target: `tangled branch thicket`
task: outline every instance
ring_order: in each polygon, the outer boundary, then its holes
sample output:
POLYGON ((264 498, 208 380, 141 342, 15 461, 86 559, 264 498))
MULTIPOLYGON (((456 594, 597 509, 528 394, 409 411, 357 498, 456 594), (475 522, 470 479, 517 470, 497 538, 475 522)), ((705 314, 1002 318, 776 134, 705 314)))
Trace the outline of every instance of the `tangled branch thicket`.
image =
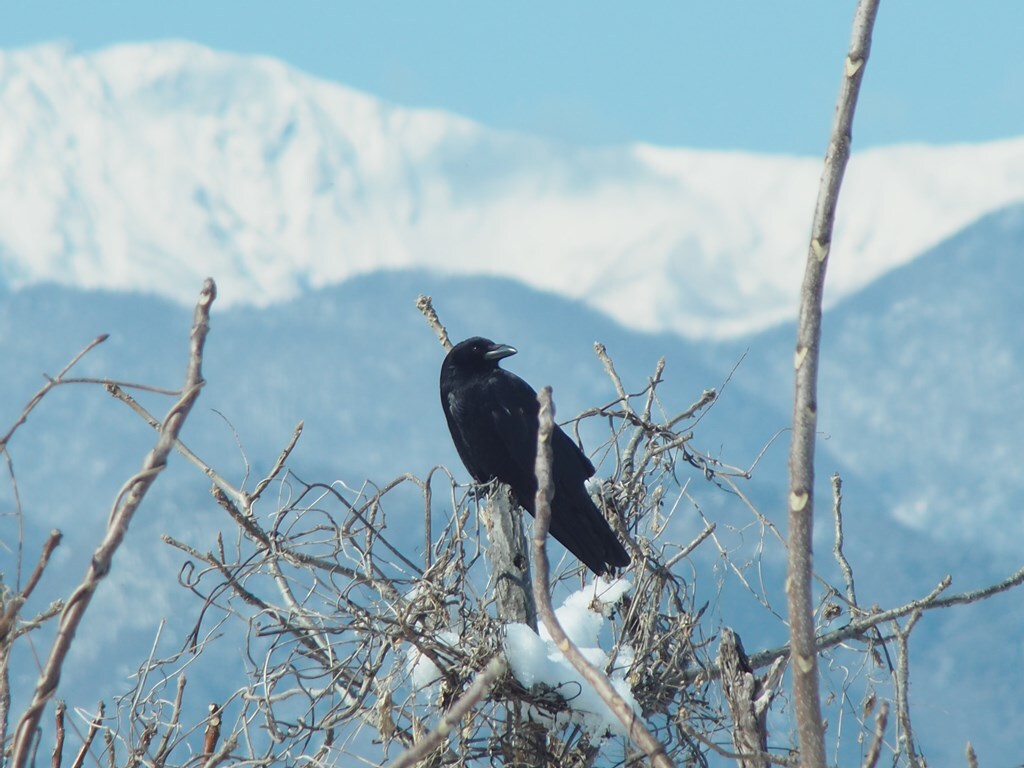
MULTIPOLYGON (((445 468, 437 468, 424 479, 405 474, 381 488, 305 482, 278 462, 276 476, 240 506, 241 493, 214 486, 215 500, 236 525, 236 538, 205 550, 200 543, 166 539, 189 558, 180 578, 203 602, 190 653, 206 650, 199 638, 230 623, 244 624, 248 681, 218 707, 236 713, 238 746, 227 757, 233 761, 282 762, 310 759, 317 764, 344 765, 374 752, 387 759, 416 744, 493 659, 503 657, 504 623, 497 614, 476 515, 487 497, 457 484, 445 468), (422 524, 423 542, 411 552, 405 531, 422 524), (270 516, 261 511, 270 503, 277 507, 270 516)), ((712 655, 693 581, 682 577, 678 565, 693 549, 711 539, 712 525, 689 544, 668 543, 656 534, 667 524, 662 500, 679 482, 679 466, 695 466, 712 478, 744 474, 692 449, 688 429, 715 397, 708 391, 686 413, 658 417, 662 362, 650 382, 635 395, 626 394, 604 350, 599 350, 622 395, 573 421, 600 420, 608 425, 608 437, 600 452, 614 458, 615 470, 597 489, 633 553, 632 591, 616 609, 609 641, 614 664, 630 659, 625 675, 642 710, 675 762, 702 764, 707 741, 721 741, 724 716, 708 698, 709 680, 694 685, 694 672, 710 667, 712 655)), ((506 673, 493 684, 489 696, 430 759, 435 765, 524 764, 592 765, 604 735, 589 733, 571 709, 577 690, 526 687, 506 673)), ((157 722, 166 718, 167 693, 134 691, 125 701, 154 703, 152 711, 130 713, 126 721, 157 722)), ((581 567, 573 564, 560 572, 561 591, 582 583, 581 567)), ((123 726, 120 734, 133 753, 140 739, 123 726)), ((174 687, 170 661, 161 672, 164 687, 174 687)))
MULTIPOLYGON (((268 474, 249 493, 233 485, 175 438, 172 445, 212 480, 213 501, 231 532, 209 541, 164 540, 185 556, 178 580, 198 598, 194 626, 172 654, 159 656, 165 637, 140 657, 134 688, 84 720, 86 727, 73 765, 143 766, 296 765, 344 766, 393 760, 395 765, 639 765, 648 759, 623 737, 594 726, 580 706, 581 681, 524 683, 507 669, 507 623, 498 606, 478 515, 500 490, 462 486, 439 466, 423 478, 405 474, 382 486, 308 482, 287 467, 301 430, 300 424, 268 474), (190 671, 210 662, 235 671, 200 689, 218 698, 199 722, 185 702, 190 671)), ((595 349, 617 395, 571 421, 566 429, 605 434, 593 454, 602 471, 592 490, 633 556, 628 588, 614 605, 596 607, 611 620, 595 643, 606 651, 606 670, 625 680, 645 724, 674 765, 704 765, 716 757, 751 766, 793 762, 796 742, 787 699, 780 689, 788 647, 764 648, 747 656, 724 601, 715 600, 723 577, 708 578, 709 564, 753 595, 768 625, 781 622, 764 585, 763 556, 780 558, 787 543, 743 491, 753 469, 739 470, 695 448, 703 417, 718 401, 714 389, 696 395, 692 406, 674 414, 662 404, 664 360, 645 384, 628 391, 605 348, 595 349), (709 521, 688 483, 695 478, 749 518, 738 526, 709 521), (686 542, 672 536, 684 515, 693 533, 686 542), (753 528, 753 548, 729 543, 748 536, 753 528)), ((835 728, 835 755, 853 744, 871 767, 888 751, 892 765, 922 765, 907 697, 909 635, 923 611, 986 598, 1024 582, 1024 570, 979 592, 946 596, 947 579, 926 596, 886 611, 859 605, 852 566, 843 551, 841 484, 834 479, 835 555, 841 583, 818 577, 817 644, 835 728)), ((10 661, 14 646, 67 611, 63 602, 21 617, 61 535, 53 533, 26 582, 4 587, 0 617, 0 731, 5 754, 21 754, 34 764, 46 725, 10 736, 10 661)), ((0 443, 16 490, 7 444, 30 410, 55 386, 71 383, 99 384, 165 436, 165 426, 129 395, 123 382, 66 379, 70 364, 36 396, 0 443)), ((557 568, 552 591, 564 598, 589 580, 579 564, 569 563, 557 568)), ((54 704, 52 766, 65 765, 65 707, 54 704)), ((37 713, 55 692, 41 686, 32 705, 37 713)), ((198 371, 201 347, 189 367, 198 371)))

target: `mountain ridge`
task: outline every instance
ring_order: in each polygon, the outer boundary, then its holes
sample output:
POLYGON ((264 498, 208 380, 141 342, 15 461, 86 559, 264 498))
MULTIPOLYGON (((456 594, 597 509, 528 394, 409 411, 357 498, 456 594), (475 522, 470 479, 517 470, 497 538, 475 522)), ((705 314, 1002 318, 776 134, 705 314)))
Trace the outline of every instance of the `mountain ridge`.
MULTIPOLYGON (((662 148, 645 145, 581 148, 489 128, 437 110, 406 109, 300 72, 270 58, 225 54, 191 43, 169 42, 120 46, 84 55, 56 45, 0 53, 0 99, 10 119, 0 122, 0 279, 13 288, 48 280, 89 288, 154 291, 188 305, 197 281, 209 273, 219 275, 223 303, 264 306, 380 268, 425 268, 456 274, 502 275, 585 302, 635 330, 669 330, 693 338, 728 338, 766 328, 793 316, 821 163, 818 159, 662 148)), ((885 148, 854 153, 840 203, 827 297, 832 304, 997 207, 1024 199, 1024 138, 973 146, 885 148)))

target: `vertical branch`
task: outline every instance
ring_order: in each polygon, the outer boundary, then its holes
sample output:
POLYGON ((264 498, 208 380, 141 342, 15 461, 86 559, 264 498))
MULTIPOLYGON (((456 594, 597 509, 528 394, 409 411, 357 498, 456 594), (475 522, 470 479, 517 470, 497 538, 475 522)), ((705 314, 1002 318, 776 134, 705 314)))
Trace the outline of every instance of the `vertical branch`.
POLYGON ((739 638, 729 627, 722 627, 717 661, 722 674, 722 687, 733 720, 732 737, 736 752, 745 756, 738 759, 736 764, 742 768, 767 768, 768 762, 759 755, 767 752, 767 731, 765 718, 757 716, 754 710, 754 701, 756 697, 756 680, 739 638))
MULTIPOLYGON (((27 629, 27 625, 23 624, 19 627, 19 613, 40 581, 54 551, 63 539, 60 530, 53 529, 45 542, 34 570, 19 593, 3 595, 0 591, 0 745, 6 744, 11 701, 10 678, 10 660, 14 643, 20 632, 27 629)), ((64 717, 63 703, 58 703, 56 723, 63 733, 64 717)), ((47 619, 52 617, 61 606, 56 603, 42 615, 47 619)), ((22 555, 19 551, 18 561, 19 581, 22 564, 22 555)), ((21 549, 21 538, 19 534, 19 549, 21 549)))
POLYGON ((843 549, 845 540, 843 524, 842 499, 842 480, 840 475, 837 473, 832 475, 833 501, 833 512, 835 524, 835 536, 833 552, 844 579, 849 612, 852 616, 857 611, 857 602, 853 571, 843 549))
POLYGON ((896 703, 899 728, 899 741, 906 752, 908 765, 912 768, 920 768, 926 764, 917 751, 911 723, 909 699, 909 635, 922 614, 922 610, 918 609, 912 613, 904 627, 901 629, 897 621, 892 621, 898 649, 896 673, 896 703))
POLYGON ((84 578, 69 598, 61 614, 54 642, 31 701, 16 726, 9 768, 24 768, 29 759, 33 739, 46 703, 55 695, 63 666, 77 630, 99 584, 110 572, 113 556, 123 541, 133 517, 156 478, 166 466, 167 458, 202 386, 202 356, 209 325, 209 311, 216 294, 215 284, 209 277, 205 282, 195 310, 185 382, 180 399, 173 406, 165 418, 159 438, 145 459, 141 470, 129 479, 114 502, 104 538, 93 555, 84 578))
POLYGON ((546 386, 537 394, 540 405, 537 455, 535 468, 538 484, 535 506, 535 521, 533 531, 533 544, 535 575, 533 590, 538 615, 559 649, 581 675, 593 688, 625 727, 630 739, 647 753, 655 768, 673 768, 664 747, 614 688, 604 672, 592 664, 566 634, 552 607, 549 588, 549 563, 545 547, 551 519, 551 500, 554 494, 551 437, 554 427, 554 413, 550 387, 546 386))
POLYGON ((889 701, 883 701, 878 715, 874 720, 874 734, 871 738, 871 743, 867 750, 867 755, 864 756, 863 768, 873 768, 879 763, 879 757, 882 753, 882 744, 886 737, 886 726, 889 722, 889 701))
POLYGON ((882 745, 884 741, 885 732, 888 720, 889 708, 888 702, 883 702, 876 717, 875 732, 864 760, 862 764, 863 768, 875 768, 879 758, 882 745))
POLYGON ((55 709, 55 740, 51 758, 51 768, 60 768, 63 760, 63 748, 65 737, 65 721, 66 705, 64 701, 58 699, 55 709))
POLYGON ((851 132, 856 103, 870 48, 871 35, 879 0, 860 0, 855 13, 850 48, 847 56, 813 221, 811 240, 801 292, 796 346, 793 433, 789 464, 789 557, 786 587, 790 626, 794 705, 802 766, 818 768, 825 765, 824 734, 821 717, 812 594, 814 457, 817 405, 817 381, 820 341, 823 287, 840 187, 850 151, 851 132))
POLYGON ((530 585, 531 579, 529 559, 521 512, 512 502, 509 487, 498 483, 496 488, 490 493, 481 516, 486 528, 489 546, 486 553, 494 586, 498 615, 503 621, 526 624, 536 631, 537 625, 536 609, 530 585))
POLYGON ((221 732, 221 721, 222 707, 215 702, 211 702, 208 707, 209 715, 204 733, 203 750, 202 754, 207 755, 213 755, 217 748, 221 732))
MULTIPOLYGON (((740 637, 730 627, 722 627, 717 662, 721 675, 722 688, 733 720, 732 736, 735 749, 740 756, 737 760, 738 768, 768 768, 770 763, 767 755, 768 749, 767 713, 772 697, 772 688, 776 681, 770 679, 760 680, 755 676, 743 647, 740 637)), ((781 668, 777 674, 781 678, 781 668)))

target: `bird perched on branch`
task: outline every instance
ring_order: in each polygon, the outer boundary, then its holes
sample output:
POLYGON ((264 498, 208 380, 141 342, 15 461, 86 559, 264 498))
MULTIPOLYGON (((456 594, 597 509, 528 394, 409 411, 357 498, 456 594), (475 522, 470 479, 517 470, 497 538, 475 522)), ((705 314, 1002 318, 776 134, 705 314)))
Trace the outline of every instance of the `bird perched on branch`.
MULTIPOLYGON (((480 337, 472 337, 453 346, 442 364, 440 378, 441 402, 456 449, 467 470, 479 484, 496 479, 510 487, 520 505, 534 516, 537 485, 535 473, 539 406, 535 390, 517 375, 498 367, 501 360, 517 353, 515 348, 480 337)), ((631 559, 586 490, 585 481, 595 473, 594 466, 573 440, 556 424, 551 441, 553 458, 552 473, 554 493, 551 505, 550 534, 598 576, 629 564, 631 559)))

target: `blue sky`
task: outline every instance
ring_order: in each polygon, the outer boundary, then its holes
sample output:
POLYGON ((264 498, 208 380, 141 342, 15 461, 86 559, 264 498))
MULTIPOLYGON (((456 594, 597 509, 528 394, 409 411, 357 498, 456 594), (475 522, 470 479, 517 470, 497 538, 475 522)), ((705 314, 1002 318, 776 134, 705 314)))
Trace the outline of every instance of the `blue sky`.
MULTIPOLYGON (((628 3, 573 0, 369 2, 265 2, 261 0, 71 1, 36 0, 4 8, 0 44, 4 49, 60 39, 85 51, 125 41, 184 38, 229 51, 272 55, 320 77, 338 81, 401 104, 443 108, 497 127, 540 134, 575 143, 595 144, 646 141, 656 144, 820 155, 824 148, 855 3, 850 0, 788 0, 778 3, 731 0, 628 3)), ((1017 0, 931 1, 883 0, 876 30, 875 44, 854 135, 855 148, 919 140, 937 143, 987 140, 1024 134, 1024 3, 1017 0)))

